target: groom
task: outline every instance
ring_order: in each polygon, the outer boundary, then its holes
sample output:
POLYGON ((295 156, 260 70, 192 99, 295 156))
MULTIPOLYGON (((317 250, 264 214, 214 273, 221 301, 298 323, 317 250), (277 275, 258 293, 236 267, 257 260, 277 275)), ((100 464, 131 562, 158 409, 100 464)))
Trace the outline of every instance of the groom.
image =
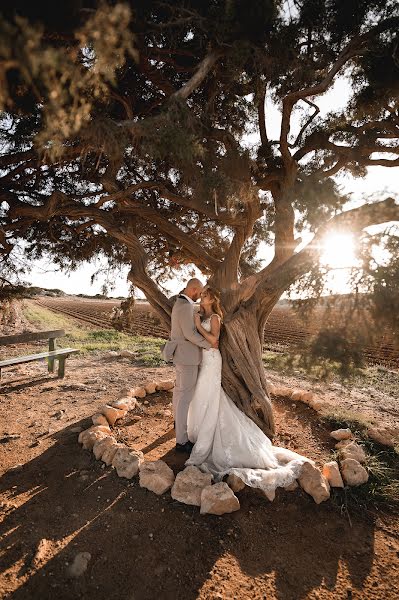
POLYGON ((185 288, 178 296, 172 310, 171 321, 171 343, 174 350, 173 357, 176 373, 176 382, 173 394, 173 404, 175 421, 176 451, 190 453, 193 445, 188 439, 187 430, 187 419, 189 406, 193 396, 197 379, 199 366, 202 356, 202 349, 208 349, 213 346, 201 335, 196 331, 194 323, 194 304, 199 299, 204 286, 199 279, 194 278, 189 280, 185 288))

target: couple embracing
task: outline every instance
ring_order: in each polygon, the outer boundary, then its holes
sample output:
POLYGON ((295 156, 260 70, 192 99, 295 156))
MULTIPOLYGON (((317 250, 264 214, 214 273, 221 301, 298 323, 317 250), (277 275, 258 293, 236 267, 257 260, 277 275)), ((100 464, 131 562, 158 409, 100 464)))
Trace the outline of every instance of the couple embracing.
POLYGON ((176 438, 176 450, 190 455, 185 465, 195 465, 203 471, 211 473, 215 481, 220 481, 226 474, 234 474, 249 486, 258 488, 272 496, 277 487, 287 487, 298 477, 306 458, 287 449, 274 446, 260 428, 239 409, 223 390, 221 383, 222 360, 218 345, 222 321, 219 292, 211 287, 206 287, 197 279, 191 279, 184 290, 177 298, 172 311, 171 338, 166 344, 163 353, 165 360, 174 362, 176 370, 176 381, 173 398, 176 438), (200 312, 196 311, 196 302, 201 297, 200 312))

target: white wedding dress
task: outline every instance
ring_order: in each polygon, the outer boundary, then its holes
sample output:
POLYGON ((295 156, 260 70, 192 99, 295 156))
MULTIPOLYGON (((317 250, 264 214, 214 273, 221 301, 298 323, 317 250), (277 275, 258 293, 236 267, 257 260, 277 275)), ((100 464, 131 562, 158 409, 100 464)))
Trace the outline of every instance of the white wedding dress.
MULTIPOLYGON (((239 409, 224 391, 221 385, 222 358, 218 349, 203 350, 203 356, 193 398, 190 404, 188 415, 188 437, 195 445, 185 465, 194 465, 213 475, 215 481, 219 481, 227 474, 235 474, 249 486, 262 489, 272 499, 277 487, 287 487, 298 478, 302 466, 308 459, 290 450, 274 446, 260 428, 239 409)), ((202 322, 203 328, 210 332, 210 317, 202 322)))

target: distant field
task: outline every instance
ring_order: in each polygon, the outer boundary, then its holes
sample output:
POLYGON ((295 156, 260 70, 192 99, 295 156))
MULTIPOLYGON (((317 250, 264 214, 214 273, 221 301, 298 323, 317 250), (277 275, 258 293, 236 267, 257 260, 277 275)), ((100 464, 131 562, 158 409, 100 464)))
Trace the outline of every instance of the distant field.
MULTIPOLYGON (((265 350, 284 351, 293 346, 298 347, 310 340, 322 327, 324 309, 321 307, 316 310, 309 323, 298 317, 289 304, 283 304, 275 307, 265 328, 264 345, 265 350)), ((99 327, 109 329, 111 325, 111 310, 121 302, 116 300, 97 300, 74 298, 54 298, 44 297, 35 301, 40 305, 99 327)), ((128 331, 134 335, 167 338, 168 332, 148 303, 140 302, 135 305, 135 315, 132 326, 128 331)), ((369 363, 378 363, 395 368, 399 368, 399 349, 395 347, 389 332, 383 332, 377 344, 367 348, 366 353, 369 363)), ((340 312, 338 308, 335 316, 338 323, 340 319, 340 312)))

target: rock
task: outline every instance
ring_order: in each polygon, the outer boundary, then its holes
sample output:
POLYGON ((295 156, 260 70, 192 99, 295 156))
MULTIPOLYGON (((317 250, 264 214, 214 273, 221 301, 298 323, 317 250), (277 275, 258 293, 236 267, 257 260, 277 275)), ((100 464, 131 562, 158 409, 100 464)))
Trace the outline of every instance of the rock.
POLYGON ((290 491, 295 491, 299 486, 298 482, 295 479, 293 482, 284 488, 287 491, 292 492, 290 491))
POLYGON ((109 425, 107 420, 106 418, 103 414, 99 413, 95 413, 92 417, 92 421, 94 425, 102 425, 107 426, 109 425))
POLYGON ((387 428, 371 428, 367 430, 367 434, 371 439, 379 444, 389 447, 394 447, 396 443, 395 437, 393 436, 387 428))
POLYGON ((331 432, 330 435, 332 438, 338 441, 345 440, 352 438, 352 434, 351 429, 348 428, 344 429, 339 429, 331 432))
POLYGON ((143 388, 145 387, 137 387, 133 389, 135 390, 134 391, 133 395, 137 398, 144 398, 146 395, 146 390, 143 388))
POLYGON ((301 401, 302 399, 302 394, 303 394, 302 390, 295 389, 292 393, 291 395, 291 399, 294 401, 301 401))
POLYGON ((343 478, 346 484, 350 486, 357 486, 367 482, 369 477, 367 472, 365 468, 356 460, 350 458, 342 460, 340 464, 343 478))
POLYGON ((276 396, 285 397, 287 398, 290 397, 292 392, 290 388, 286 387, 276 387, 275 390, 275 394, 276 396))
POLYGON ((72 433, 79 433, 83 431, 83 427, 79 426, 75 426, 77 427, 72 427, 69 431, 72 433))
POLYGON ((276 492, 275 490, 272 490, 268 491, 263 491, 264 496, 271 502, 273 502, 275 498, 276 492))
POLYGON ((351 439, 345 439, 347 440, 342 440, 339 442, 335 444, 335 449, 339 449, 343 448, 353 442, 352 441, 351 439))
POLYGON ((121 447, 123 448, 118 448, 112 461, 112 464, 115 468, 119 477, 123 477, 129 479, 138 473, 139 467, 144 459, 143 453, 140 451, 133 450, 126 447, 121 447))
POLYGON ((314 395, 313 393, 309 391, 304 391, 306 392, 302 392, 301 396, 301 400, 302 402, 310 405, 311 403, 315 403, 317 401, 314 397, 314 395))
POLYGON ((135 356, 134 352, 127 350, 122 350, 119 355, 122 358, 134 358, 135 356))
POLYGON ((312 398, 312 399, 306 402, 313 410, 318 411, 322 409, 324 405, 324 404, 320 399, 316 398, 312 398))
POLYGON ((107 466, 111 465, 116 453, 119 449, 124 448, 124 445, 120 443, 117 443, 115 439, 112 444, 107 445, 101 457, 101 459, 107 466))
POLYGON ((94 444, 93 449, 93 453, 96 459, 99 460, 101 459, 106 449, 111 446, 115 443, 115 439, 111 436, 106 436, 101 439, 97 440, 94 444))
POLYGON ((150 462, 143 462, 140 466, 139 482, 141 487, 143 487, 153 492, 158 495, 161 495, 171 488, 175 479, 174 473, 166 463, 161 460, 150 462))
POLYGON ((245 488, 245 484, 237 475, 233 474, 229 474, 226 482, 229 487, 231 488, 233 492, 238 492, 244 489, 245 488))
POLYGON ((45 560, 48 552, 50 548, 50 542, 44 538, 39 541, 35 552, 31 562, 31 566, 33 569, 37 569, 41 567, 45 560))
POLYGON ((324 464, 322 472, 324 476, 328 481, 331 487, 343 488, 344 484, 340 473, 338 464, 335 460, 324 464))
POLYGON ((122 398, 129 397, 133 397, 134 395, 134 388, 123 388, 120 393, 120 397, 122 398))
POLYGON ((364 450, 360 445, 355 442, 351 442, 339 450, 339 455, 343 460, 348 459, 353 459, 361 463, 365 463, 367 456, 364 450))
POLYGON ((95 433, 101 432, 109 435, 111 432, 109 426, 93 426, 81 432, 78 437, 78 442, 83 445, 83 440, 86 435, 90 432, 97 432, 95 433))
POLYGON ((75 557, 72 563, 68 568, 67 572, 70 577, 78 577, 82 576, 87 569, 89 561, 91 560, 91 554, 87 552, 79 552, 75 557))
POLYGON ((135 400, 132 399, 134 398, 127 398, 125 397, 111 403, 110 405, 115 408, 119 410, 128 411, 135 407, 135 400))
POLYGON ((151 382, 146 384, 145 384, 144 388, 147 394, 152 394, 156 392, 156 387, 157 387, 155 382, 151 382))
POLYGON ((182 471, 178 473, 171 491, 171 495, 173 499, 186 504, 200 506, 201 504, 201 493, 204 488, 211 485, 212 479, 212 475, 208 473, 202 473, 196 466, 188 466, 182 471))
POLYGON ((327 480, 317 467, 309 462, 307 462, 303 465, 298 482, 304 491, 313 497, 314 501, 318 504, 330 498, 329 484, 327 480))
POLYGON ((83 438, 82 445, 83 443, 83 449, 92 450, 96 442, 108 436, 106 433, 102 432, 97 432, 89 431, 83 438))
POLYGON ((220 515, 233 512, 239 510, 240 504, 238 499, 230 487, 224 482, 220 482, 213 485, 208 485, 202 489, 200 500, 200 514, 211 514, 220 515))
POLYGON ((174 385, 174 381, 170 380, 166 381, 161 381, 157 382, 156 387, 157 390, 160 391, 167 391, 173 389, 175 384, 174 385))
POLYGON ((267 386, 267 390, 270 396, 271 395, 276 395, 276 390, 277 388, 272 383, 268 383, 267 386))
POLYGON ((110 426, 113 427, 116 421, 117 420, 125 416, 126 412, 126 411, 118 409, 115 408, 109 405, 105 405, 100 409, 102 414, 105 416, 110 426))
POLYGON ((116 351, 109 351, 108 354, 109 357, 115 358, 119 356, 118 352, 116 351))

